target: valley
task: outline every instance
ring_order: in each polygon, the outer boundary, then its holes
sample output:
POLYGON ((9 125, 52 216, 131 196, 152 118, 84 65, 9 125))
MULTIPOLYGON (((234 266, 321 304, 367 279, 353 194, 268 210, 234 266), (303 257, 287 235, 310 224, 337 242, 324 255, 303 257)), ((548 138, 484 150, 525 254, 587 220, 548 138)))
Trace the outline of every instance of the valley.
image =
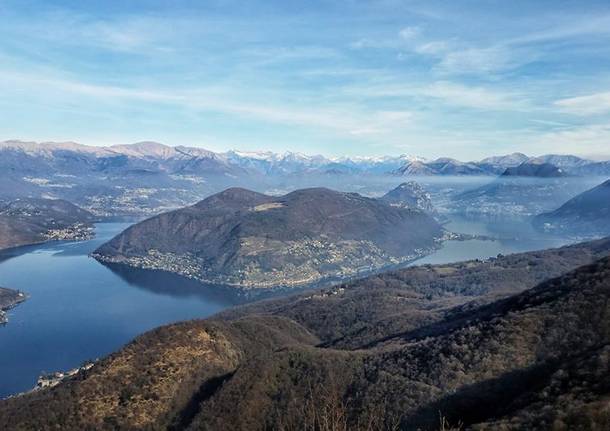
POLYGON ((603 236, 608 223, 604 192, 606 177, 576 175, 591 163, 571 156, 530 157, 516 154, 463 163, 447 157, 431 161, 408 157, 335 160, 292 154, 215 153, 152 143, 96 148, 67 144, 11 144, 3 163, 13 163, 2 189, 0 272, 2 311, 13 307, 9 323, 0 327, 0 344, 14 354, 0 357, 0 429, 10 423, 17 429, 200 429, 209 426, 214 429, 297 429, 341 416, 345 429, 433 429, 439 418, 467 429, 535 428, 551 421, 570 427, 581 423, 604 424, 608 418, 594 409, 607 391, 602 364, 606 355, 608 240, 574 242, 603 236), (561 226, 575 227, 569 235, 561 226), (485 413, 472 405, 486 405, 485 413), (552 406, 541 412, 541 402, 552 406))
MULTIPOLYGON (((166 271, 144 270, 122 265, 103 265, 88 256, 97 248, 129 227, 127 223, 97 223, 94 238, 86 241, 51 243, 0 252, 0 278, 3 284, 27 293, 28 300, 12 310, 9 324, 0 329, 0 343, 15 355, 0 355, 0 398, 26 391, 34 387, 39 376, 45 372, 67 371, 79 367, 83 362, 106 356, 116 350, 136 336, 157 326, 188 319, 207 317, 224 309, 258 298, 268 298, 281 293, 264 291, 254 297, 239 295, 232 289, 203 284, 191 278, 175 275, 166 271), (88 342, 95 337, 96 343, 88 342), (20 358, 29 358, 27 363, 20 358)), ((519 238, 490 241, 471 240, 447 240, 434 253, 412 263, 446 264, 467 258, 484 260, 498 255, 559 246, 566 241, 529 234, 519 238)), ((491 236, 493 224, 454 218, 446 227, 451 230, 478 236, 491 236)), ((293 293, 303 292, 297 288, 293 293)))
POLYGON ((88 1, 0 0, 0 427, 2 431, 610 431, 610 2, 606 0, 554 1, 382 0, 364 1, 234 0, 88 1))
POLYGON ((608 239, 566 247, 467 262, 410 268, 378 275, 329 289, 239 307, 207 320, 195 320, 159 328, 137 338, 114 354, 52 388, 0 402, 0 425, 27 429, 55 425, 67 428, 171 428, 260 429, 286 419, 291 427, 300 428, 307 421, 324 421, 343 414, 350 429, 370 429, 371 422, 378 429, 386 429, 394 424, 406 429, 432 427, 438 423, 439 411, 448 422, 473 429, 533 429, 555 422, 574 428, 586 423, 601 427, 609 420, 599 401, 610 394, 608 378, 608 315, 610 243, 608 239), (237 407, 242 415, 231 414, 237 407), (199 395, 203 386, 206 396, 199 395))

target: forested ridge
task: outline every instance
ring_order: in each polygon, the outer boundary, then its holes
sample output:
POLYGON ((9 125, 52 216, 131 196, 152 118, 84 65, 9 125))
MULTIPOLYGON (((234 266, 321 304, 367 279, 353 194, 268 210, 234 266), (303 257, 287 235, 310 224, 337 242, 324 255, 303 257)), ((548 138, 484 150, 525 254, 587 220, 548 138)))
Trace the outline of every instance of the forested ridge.
POLYGON ((448 265, 409 268, 295 296, 256 303, 204 320, 186 322, 159 328, 143 335, 77 377, 54 388, 0 402, 0 429, 273 429, 360 430, 461 428, 466 429, 609 429, 610 414, 610 239, 562 248, 448 265))

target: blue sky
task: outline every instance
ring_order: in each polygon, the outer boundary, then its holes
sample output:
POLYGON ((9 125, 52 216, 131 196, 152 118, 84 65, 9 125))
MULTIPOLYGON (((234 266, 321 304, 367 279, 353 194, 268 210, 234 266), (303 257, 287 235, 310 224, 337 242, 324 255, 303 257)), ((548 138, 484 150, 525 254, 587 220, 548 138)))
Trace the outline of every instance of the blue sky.
POLYGON ((516 151, 535 155, 547 153, 571 153, 598 158, 610 156, 610 1, 354 1, 224 1, 56 1, 0 0, 0 139, 68 140, 97 145, 153 140, 172 145, 193 145, 219 151, 226 149, 292 151, 330 155, 393 155, 452 156, 463 160, 516 151))

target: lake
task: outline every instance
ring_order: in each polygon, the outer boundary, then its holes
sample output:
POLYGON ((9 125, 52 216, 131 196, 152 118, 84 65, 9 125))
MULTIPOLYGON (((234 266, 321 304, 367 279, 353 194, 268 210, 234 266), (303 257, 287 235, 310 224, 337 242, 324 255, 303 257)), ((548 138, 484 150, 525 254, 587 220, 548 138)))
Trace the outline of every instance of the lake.
POLYGON ((116 350, 137 335, 158 326, 177 321, 208 316, 238 303, 239 299, 222 292, 170 274, 147 271, 130 271, 116 272, 88 257, 89 253, 129 225, 118 223, 103 223, 97 225, 96 238, 90 241, 52 243, 18 249, 19 255, 11 257, 5 253, 0 259, 0 285, 22 291, 30 296, 28 300, 8 312, 10 323, 0 328, 0 398, 32 388, 41 372, 62 371, 79 366, 86 360, 98 358, 116 350))
MULTIPOLYGON (((206 317, 242 302, 239 298, 222 289, 205 286, 193 281, 165 273, 127 269, 113 270, 88 257, 89 253, 129 225, 120 223, 102 223, 97 225, 95 239, 83 242, 62 242, 21 248, 16 252, 0 254, 0 286, 21 290, 30 296, 28 300, 8 312, 10 323, 0 328, 0 398, 31 389, 42 372, 62 371, 77 367, 85 361, 102 357, 116 350, 139 334, 161 325, 182 320, 206 317)), ((520 227, 521 237, 507 237, 498 241, 450 241, 435 253, 420 260, 415 263, 443 263, 467 259, 482 258, 515 252, 558 246, 565 242, 555 239, 541 238, 520 227)), ((445 227, 458 232, 498 236, 505 234, 492 231, 485 223, 456 218, 445 227)))

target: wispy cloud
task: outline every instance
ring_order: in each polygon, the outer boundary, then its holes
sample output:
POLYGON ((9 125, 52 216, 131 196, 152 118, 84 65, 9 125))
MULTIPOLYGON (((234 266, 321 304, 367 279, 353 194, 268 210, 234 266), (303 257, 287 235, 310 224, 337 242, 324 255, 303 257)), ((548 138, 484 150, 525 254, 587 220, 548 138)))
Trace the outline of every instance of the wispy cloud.
POLYGON ((206 111, 250 118, 272 123, 310 127, 323 128, 347 135, 365 135, 382 134, 405 127, 413 116, 412 112, 400 111, 374 110, 349 106, 322 106, 318 105, 310 107, 285 104, 281 105, 269 103, 264 104, 254 103, 242 100, 229 88, 214 87, 208 88, 203 87, 178 90, 169 90, 99 85, 55 77, 54 78, 23 74, 0 72, 0 78, 5 86, 26 86, 31 89, 37 89, 42 98, 47 92, 57 92, 90 98, 92 103, 96 100, 113 103, 134 101, 175 105, 198 111, 206 111))
POLYGON ((483 87, 473 86, 467 86, 446 81, 439 81, 423 90, 423 93, 431 97, 441 99, 450 104, 466 107, 478 109, 515 110, 526 109, 528 101, 523 96, 513 93, 490 90, 483 87))
POLYGON ((347 94, 357 96, 373 98, 385 98, 404 99, 406 103, 415 106, 429 100, 436 101, 446 105, 478 110, 521 111, 532 109, 530 102, 523 94, 515 91, 508 91, 481 86, 467 85, 445 80, 441 80, 430 83, 414 84, 403 84, 393 83, 375 84, 364 86, 347 87, 342 90, 347 94))
POLYGON ((525 144, 531 147, 538 149, 540 153, 571 153, 585 156, 589 155, 610 157, 610 123, 600 123, 575 127, 568 129, 545 133, 528 138, 525 144))
POLYGON ((601 92, 593 94, 562 99, 555 102, 555 105, 563 111, 571 114, 584 116, 610 113, 610 92, 601 92))

